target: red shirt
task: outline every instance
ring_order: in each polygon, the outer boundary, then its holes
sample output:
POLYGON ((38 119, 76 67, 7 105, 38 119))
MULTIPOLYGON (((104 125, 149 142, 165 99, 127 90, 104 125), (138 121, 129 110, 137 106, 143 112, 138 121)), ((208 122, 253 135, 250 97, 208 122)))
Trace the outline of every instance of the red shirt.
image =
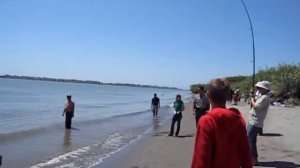
POLYGON ((200 119, 198 126, 197 135, 196 134, 194 153, 191 168, 252 168, 252 160, 251 156, 247 137, 245 120, 243 118, 240 112, 236 109, 213 108, 213 109, 200 119))

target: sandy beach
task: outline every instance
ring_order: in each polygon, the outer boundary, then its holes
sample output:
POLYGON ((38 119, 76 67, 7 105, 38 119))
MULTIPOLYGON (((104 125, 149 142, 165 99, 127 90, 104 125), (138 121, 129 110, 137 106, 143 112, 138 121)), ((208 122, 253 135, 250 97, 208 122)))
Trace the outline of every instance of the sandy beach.
MULTIPOLYGON (((182 125, 179 137, 167 137, 170 125, 170 120, 164 123, 153 133, 147 134, 137 141, 129 145, 119 152, 105 160, 99 167, 130 168, 186 168, 190 167, 193 152, 195 133, 196 130, 195 123, 192 113, 192 108, 191 103, 186 103, 186 109, 183 114, 182 125)), ((256 166, 259 167, 292 168, 300 167, 300 151, 299 138, 300 129, 299 125, 300 117, 300 108, 298 107, 293 108, 277 107, 270 106, 269 112, 265 124, 264 130, 265 136, 258 136, 258 146, 259 160, 262 166, 256 166)), ((246 119, 249 107, 246 103, 241 103, 236 107, 240 110, 246 119)))

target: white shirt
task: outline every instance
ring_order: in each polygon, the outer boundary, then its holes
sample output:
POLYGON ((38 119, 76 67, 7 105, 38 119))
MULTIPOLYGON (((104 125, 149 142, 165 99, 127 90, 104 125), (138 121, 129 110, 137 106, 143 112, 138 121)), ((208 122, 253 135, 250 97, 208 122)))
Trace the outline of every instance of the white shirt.
POLYGON ((210 103, 208 99, 205 95, 200 96, 200 94, 196 94, 198 95, 195 95, 193 103, 194 103, 194 107, 197 108, 204 109, 209 108, 210 104, 210 103))
POLYGON ((254 126, 262 128, 264 124, 264 121, 266 117, 269 107, 270 104, 270 100, 268 95, 259 95, 255 103, 255 107, 252 107, 251 111, 250 109, 249 123, 254 126))

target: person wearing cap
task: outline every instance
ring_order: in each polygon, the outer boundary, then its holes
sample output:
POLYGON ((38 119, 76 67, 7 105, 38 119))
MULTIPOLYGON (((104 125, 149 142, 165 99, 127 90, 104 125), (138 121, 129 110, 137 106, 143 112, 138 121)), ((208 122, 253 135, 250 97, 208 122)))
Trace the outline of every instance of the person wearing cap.
POLYGON ((270 100, 268 93, 270 90, 270 83, 267 81, 260 81, 255 85, 256 89, 259 93, 256 98, 251 98, 250 103, 252 107, 249 113, 247 128, 247 131, 248 139, 252 155, 253 166, 254 165, 259 165, 258 159, 257 146, 256 147, 257 139, 257 135, 261 132, 264 125, 264 121, 266 117, 269 108, 270 100))
POLYGON ((71 129, 72 119, 74 116, 75 103, 72 100, 72 99, 71 95, 67 95, 67 102, 65 104, 64 110, 62 115, 63 117, 65 113, 65 128, 67 129, 71 129))

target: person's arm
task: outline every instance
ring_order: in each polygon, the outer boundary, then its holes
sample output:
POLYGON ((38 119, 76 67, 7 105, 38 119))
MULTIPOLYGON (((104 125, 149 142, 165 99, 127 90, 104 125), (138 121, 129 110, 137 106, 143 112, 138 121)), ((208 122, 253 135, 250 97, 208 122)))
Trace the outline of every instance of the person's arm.
POLYGON ((195 115, 196 109, 196 102, 194 97, 193 102, 193 115, 195 115))
POLYGON ((151 110, 153 107, 153 98, 151 101, 151 110))
POLYGON ((251 104, 254 109, 260 109, 261 108, 267 104, 268 104, 267 99, 268 98, 264 97, 263 98, 256 100, 253 98, 251 98, 251 104))
POLYGON ((192 162, 191 168, 208 168, 212 166, 213 160, 213 150, 215 141, 214 132, 214 122, 212 118, 208 115, 204 115, 206 116, 201 117, 198 127, 195 142, 194 152, 192 162))
POLYGON ((173 114, 176 114, 175 102, 172 103, 173 107, 173 114))
POLYGON ((67 104, 66 103, 63 111, 62 115, 63 117, 66 112, 67 108, 67 104))
POLYGON ((256 101, 254 97, 253 96, 250 100, 250 105, 253 107, 255 107, 256 101))
POLYGON ((193 110, 195 113, 196 107, 196 102, 194 97, 193 102, 193 110))
POLYGON ((202 111, 203 110, 208 111, 210 107, 210 103, 207 97, 204 96, 202 99, 202 102, 200 107, 202 111))
POLYGON ((182 107, 181 111, 184 111, 185 110, 185 106, 183 101, 182 103, 182 107))
POLYGON ((75 103, 73 101, 72 105, 73 103, 72 112, 72 117, 74 117, 75 107, 75 103))

